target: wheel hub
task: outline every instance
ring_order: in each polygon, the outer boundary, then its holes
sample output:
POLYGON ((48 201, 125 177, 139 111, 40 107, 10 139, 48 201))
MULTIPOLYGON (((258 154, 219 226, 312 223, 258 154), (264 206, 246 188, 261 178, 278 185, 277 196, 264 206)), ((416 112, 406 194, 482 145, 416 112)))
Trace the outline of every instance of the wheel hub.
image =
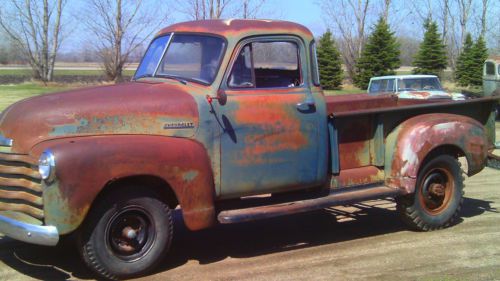
POLYGON ((110 248, 116 255, 125 260, 133 260, 141 257, 148 251, 152 244, 153 236, 151 233, 152 225, 149 215, 142 210, 134 209, 133 208, 129 210, 123 210, 113 217, 108 224, 107 229, 108 244, 110 248))
POLYGON ((428 172, 421 185, 419 198, 423 206, 429 214, 435 215, 441 212, 445 209, 447 205, 450 200, 451 193, 453 188, 452 186, 451 175, 445 170, 437 168, 428 172))
POLYGON ((430 185, 429 190, 430 195, 437 196, 437 197, 441 197, 445 195, 445 186, 441 184, 437 183, 434 183, 430 185))

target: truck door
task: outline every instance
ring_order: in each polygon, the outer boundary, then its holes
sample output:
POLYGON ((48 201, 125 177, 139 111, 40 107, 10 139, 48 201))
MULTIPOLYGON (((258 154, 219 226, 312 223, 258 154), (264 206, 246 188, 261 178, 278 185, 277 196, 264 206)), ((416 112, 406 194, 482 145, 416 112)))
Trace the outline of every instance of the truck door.
POLYGON ((308 72, 304 46, 301 40, 292 36, 281 36, 279 37, 255 38, 242 42, 236 51, 221 87, 226 98, 225 103, 218 106, 217 111, 223 131, 220 138, 221 164, 221 186, 220 195, 225 198, 303 188, 315 185, 325 179, 318 175, 319 152, 326 153, 326 144, 320 141, 320 120, 327 117, 317 108, 325 105, 319 93, 315 96, 311 95, 306 76, 308 72), (309 105, 303 102, 309 98, 309 105), (316 106, 311 103, 316 98, 316 106))

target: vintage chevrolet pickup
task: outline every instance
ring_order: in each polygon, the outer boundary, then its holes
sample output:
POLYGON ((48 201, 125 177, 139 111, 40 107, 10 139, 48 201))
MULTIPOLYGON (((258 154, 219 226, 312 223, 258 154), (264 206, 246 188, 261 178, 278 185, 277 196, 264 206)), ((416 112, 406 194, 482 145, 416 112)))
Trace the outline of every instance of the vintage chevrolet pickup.
POLYGON ((203 229, 219 224, 238 223, 380 198, 395 198, 403 220, 415 229, 425 231, 443 228, 454 222, 462 204, 463 188, 462 169, 469 177, 484 169, 489 153, 495 148, 493 111, 499 97, 493 96, 461 101, 400 100, 394 95, 370 96, 366 94, 339 96, 325 96, 320 87, 313 34, 303 26, 289 22, 256 20, 211 20, 175 24, 160 31, 150 45, 132 81, 128 83, 84 89, 35 97, 11 105, 0 115, 0 233, 30 243, 54 246, 63 237, 72 234, 86 264, 104 278, 128 278, 146 272, 159 263, 169 250, 173 234, 173 210, 179 208, 186 226, 193 231, 203 229), (460 166, 458 157, 463 157, 467 165, 460 166))

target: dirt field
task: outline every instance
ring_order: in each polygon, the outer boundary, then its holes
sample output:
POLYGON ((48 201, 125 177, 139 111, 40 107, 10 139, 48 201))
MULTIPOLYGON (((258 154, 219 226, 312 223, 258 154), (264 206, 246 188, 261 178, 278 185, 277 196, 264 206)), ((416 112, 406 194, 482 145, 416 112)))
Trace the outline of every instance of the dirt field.
MULTIPOLYGON (((140 280, 344 280, 500 280, 500 171, 486 168, 483 172, 467 180, 465 200, 459 222, 452 227, 444 230, 426 233, 409 231, 398 218, 393 202, 382 200, 366 202, 352 207, 334 208, 313 213, 290 216, 271 220, 235 225, 220 226, 207 230, 193 233, 186 230, 177 214, 174 244, 171 255, 155 273, 140 280)), ((82 264, 76 251, 70 247, 60 248, 41 247, 17 242, 8 238, 0 238, 0 280, 24 280, 41 279, 45 280, 92 279, 93 275, 88 272, 82 264)), ((497 133, 500 128, 497 122, 497 133)))

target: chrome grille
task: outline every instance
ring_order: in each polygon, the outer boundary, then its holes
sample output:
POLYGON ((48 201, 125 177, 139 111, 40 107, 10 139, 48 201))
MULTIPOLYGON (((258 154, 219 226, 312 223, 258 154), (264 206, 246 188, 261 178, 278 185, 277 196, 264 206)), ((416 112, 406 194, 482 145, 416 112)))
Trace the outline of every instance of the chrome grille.
POLYGON ((10 211, 22 213, 41 221, 44 217, 41 178, 38 172, 37 163, 34 159, 27 155, 4 153, 0 153, 0 211, 10 211))

